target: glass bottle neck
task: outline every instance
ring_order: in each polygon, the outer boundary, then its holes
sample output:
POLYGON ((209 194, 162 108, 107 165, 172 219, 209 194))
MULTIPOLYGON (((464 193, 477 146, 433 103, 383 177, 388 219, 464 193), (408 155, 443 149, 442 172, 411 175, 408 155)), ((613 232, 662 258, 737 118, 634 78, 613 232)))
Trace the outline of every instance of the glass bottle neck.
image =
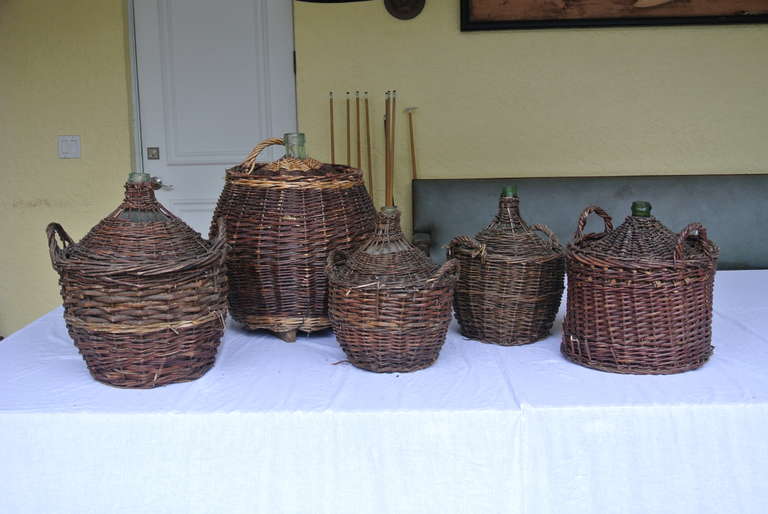
POLYGON ((634 201, 631 206, 631 210, 632 216, 639 217, 650 217, 652 207, 650 203, 645 201, 634 201))
POLYGON ((306 159, 307 157, 305 145, 305 135, 302 133, 286 133, 283 138, 286 151, 286 157, 301 159, 306 159))
POLYGON ((515 232, 529 230, 528 226, 521 217, 519 206, 519 198, 516 196, 510 196, 508 197, 501 197, 499 201, 499 206, 497 214, 490 226, 507 230, 511 230, 515 232))

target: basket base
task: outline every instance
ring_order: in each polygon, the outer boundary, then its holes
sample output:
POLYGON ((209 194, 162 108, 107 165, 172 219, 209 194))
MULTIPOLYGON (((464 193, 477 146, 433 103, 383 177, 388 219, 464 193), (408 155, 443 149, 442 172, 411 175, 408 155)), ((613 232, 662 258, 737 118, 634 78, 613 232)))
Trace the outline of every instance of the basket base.
POLYGON ((501 338, 487 335, 487 334, 466 330, 460 326, 460 332, 465 338, 486 344, 492 344, 500 346, 521 346, 535 343, 544 339, 551 333, 548 331, 544 333, 519 339, 511 338, 501 338))
POLYGON ((388 366, 367 362, 356 362, 352 360, 347 360, 357 368, 376 373, 406 373, 418 371, 430 367, 438 359, 436 358, 427 362, 423 362, 409 366, 388 366))
POLYGON ((135 379, 124 380, 111 378, 101 374, 97 374, 90 370, 89 371, 93 379, 103 384, 113 387, 123 389, 152 389, 172 384, 190 382, 194 381, 202 377, 214 366, 213 361, 209 364, 190 371, 182 376, 147 377, 147 379, 139 382, 135 379))
POLYGON ((84 329, 68 322, 69 333, 82 356, 92 377, 97 381, 117 388, 136 389, 150 389, 174 383, 187 382, 198 379, 214 366, 217 352, 224 329, 219 317, 213 320, 193 327, 174 331, 165 330, 142 333, 128 332, 124 333, 102 332, 84 329))
POLYGON ((274 335, 284 341, 289 343, 296 342, 297 336, 297 330, 290 330, 292 331, 278 332, 274 332, 274 335))
POLYGON ((335 324, 334 329, 337 339, 349 362, 358 368, 377 373, 407 373, 427 368, 436 362, 445 340, 448 322, 445 321, 428 330, 408 331, 372 330, 361 329, 350 322, 335 324))
POLYGON ((310 333, 325 330, 331 328, 331 321, 326 317, 288 317, 266 316, 244 316, 246 317, 234 317, 245 329, 253 331, 260 330, 266 330, 273 333, 277 337, 286 342, 295 342, 297 338, 297 333, 300 332, 310 333))
POLYGON ((581 366, 605 372, 624 374, 643 375, 668 375, 681 373, 695 370, 703 366, 709 359, 712 353, 712 347, 707 354, 696 360, 673 366, 663 367, 636 366, 612 364, 592 360, 584 355, 577 355, 570 353, 567 349, 567 345, 563 344, 561 347, 561 352, 566 359, 581 366))

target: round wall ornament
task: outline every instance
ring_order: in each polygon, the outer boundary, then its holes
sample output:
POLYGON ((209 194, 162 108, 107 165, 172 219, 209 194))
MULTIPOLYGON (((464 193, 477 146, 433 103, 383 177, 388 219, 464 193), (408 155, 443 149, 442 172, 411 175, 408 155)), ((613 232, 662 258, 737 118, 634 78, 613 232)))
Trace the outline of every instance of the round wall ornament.
POLYGON ((390 14, 395 17, 402 20, 406 20, 414 18, 420 14, 425 5, 425 0, 385 0, 385 7, 390 14))

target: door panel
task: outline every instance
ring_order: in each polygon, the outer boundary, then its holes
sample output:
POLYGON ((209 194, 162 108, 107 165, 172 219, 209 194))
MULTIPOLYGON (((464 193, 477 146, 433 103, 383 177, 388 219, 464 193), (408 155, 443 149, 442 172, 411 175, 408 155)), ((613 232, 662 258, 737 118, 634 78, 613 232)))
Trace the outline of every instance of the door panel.
MULTIPOLYGON (((203 234, 207 233, 213 208, 223 185, 224 169, 240 161, 259 140, 296 130, 296 119, 291 2, 261 0, 133 0, 143 166, 145 171, 161 177, 165 183, 173 185, 172 191, 160 191, 157 196, 174 212, 203 234), (148 159, 148 147, 159 147, 159 159, 148 159)), ((280 157, 271 149, 263 154, 266 159, 280 157)))

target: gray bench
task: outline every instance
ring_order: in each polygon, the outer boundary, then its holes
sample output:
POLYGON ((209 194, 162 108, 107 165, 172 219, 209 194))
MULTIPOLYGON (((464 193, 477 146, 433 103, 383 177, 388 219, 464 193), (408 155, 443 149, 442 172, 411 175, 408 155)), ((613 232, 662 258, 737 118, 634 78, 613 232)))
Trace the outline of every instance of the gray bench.
MULTIPOLYGON (((490 221, 496 212, 499 193, 504 185, 517 184, 521 200, 521 213, 529 224, 538 223, 548 225, 564 244, 571 240, 579 213, 589 204, 596 204, 606 209, 617 227, 628 214, 632 200, 646 200, 652 202, 654 215, 673 231, 679 231, 688 223, 696 221, 703 223, 709 235, 721 248, 719 269, 768 269, 768 175, 745 175, 555 178, 463 179, 452 180, 426 179, 414 180, 412 187, 414 240, 429 250, 434 260, 441 262, 445 260, 445 246, 454 236, 462 234, 474 235, 490 221)), ((587 231, 602 231, 602 221, 595 217, 588 225, 587 231)))

